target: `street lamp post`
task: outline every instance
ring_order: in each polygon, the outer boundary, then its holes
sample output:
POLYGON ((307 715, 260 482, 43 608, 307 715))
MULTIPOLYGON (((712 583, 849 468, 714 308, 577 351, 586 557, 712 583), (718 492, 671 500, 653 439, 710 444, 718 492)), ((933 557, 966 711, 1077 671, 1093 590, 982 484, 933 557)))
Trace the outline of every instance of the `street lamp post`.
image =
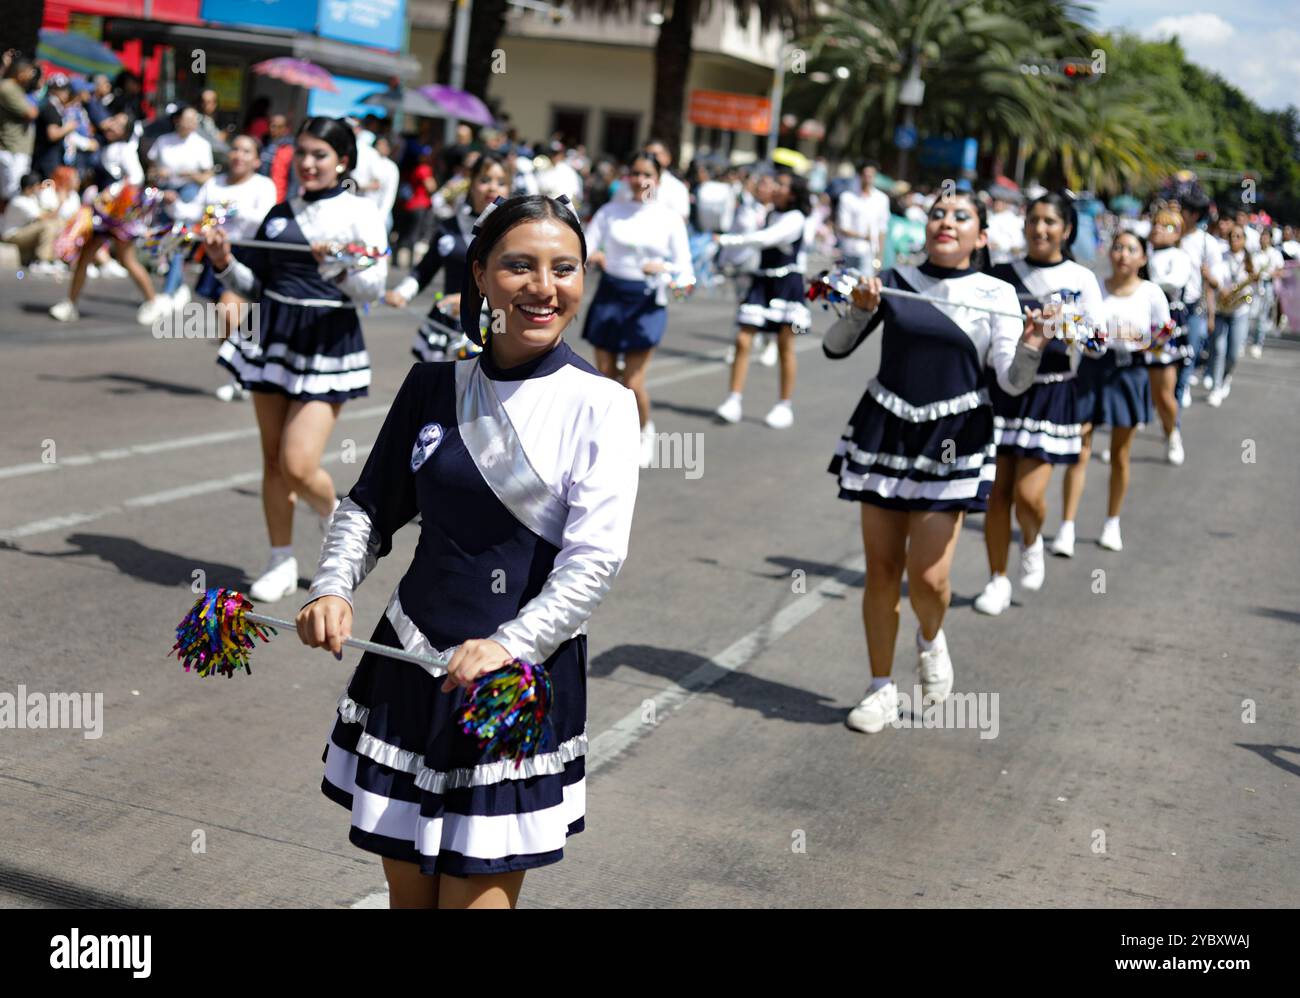
POLYGON ((773 76, 770 104, 769 139, 768 158, 770 159, 775 150, 779 147, 780 129, 784 84, 784 71, 787 55, 787 44, 783 38, 780 45, 773 76))
MULTIPOLYGON (((453 37, 450 78, 449 82, 451 87, 460 90, 464 89, 466 63, 470 23, 472 16, 473 0, 457 0, 457 14, 453 37)), ((444 147, 449 148, 455 144, 457 120, 449 114, 444 123, 444 147)))
POLYGON ((925 86, 920 77, 920 67, 917 53, 913 50, 910 59, 907 76, 900 88, 898 102, 904 109, 903 118, 895 141, 899 149, 898 166, 898 179, 903 180, 907 179, 909 151, 916 142, 915 110, 923 104, 925 86))

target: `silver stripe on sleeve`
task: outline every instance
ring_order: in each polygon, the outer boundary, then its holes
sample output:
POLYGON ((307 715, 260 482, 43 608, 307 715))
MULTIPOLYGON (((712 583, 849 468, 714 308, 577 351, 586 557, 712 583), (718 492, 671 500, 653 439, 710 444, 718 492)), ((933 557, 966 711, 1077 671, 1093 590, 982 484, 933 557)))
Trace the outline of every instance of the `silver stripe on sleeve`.
POLYGON ((348 496, 340 501, 331 519, 327 534, 322 544, 319 562, 309 593, 309 602, 326 595, 337 595, 352 603, 352 594, 376 564, 381 540, 368 514, 348 496))
POLYGON ((1020 395, 1033 385, 1044 351, 1027 346, 1022 340, 1017 344, 1016 351, 1006 375, 1004 388, 1009 389, 1009 394, 1020 395))
POLYGON ((232 256, 230 263, 224 271, 214 271, 214 275, 223 286, 246 297, 252 297, 258 286, 258 280, 249 267, 232 256))
POLYGON ((490 638, 505 647, 510 654, 534 663, 542 663, 552 655, 563 642, 584 632, 586 623, 609 590, 621 564, 618 560, 610 558, 581 557, 552 572, 540 593, 530 601, 520 615, 502 625, 490 638))
POLYGON ((562 547, 568 505, 552 492, 545 481, 531 465, 509 416, 476 358, 456 363, 455 369, 458 429, 466 450, 486 483, 509 512, 526 527, 556 547, 562 547))

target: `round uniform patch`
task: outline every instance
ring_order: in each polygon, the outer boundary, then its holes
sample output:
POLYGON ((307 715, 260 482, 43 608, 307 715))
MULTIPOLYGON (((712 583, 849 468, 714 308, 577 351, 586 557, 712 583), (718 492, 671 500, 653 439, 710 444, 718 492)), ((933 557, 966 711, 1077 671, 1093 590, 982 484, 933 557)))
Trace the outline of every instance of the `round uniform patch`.
POLYGON ((444 233, 437 239, 436 248, 438 254, 443 257, 449 256, 453 252, 455 245, 455 238, 450 234, 444 233))
POLYGON ((286 228, 288 224, 288 219, 281 217, 277 217, 269 220, 266 224, 266 236, 270 239, 276 239, 286 228))
POLYGON ((437 448, 443 437, 443 430, 440 424, 431 423, 426 425, 420 430, 412 452, 411 461, 411 470, 416 473, 437 448))

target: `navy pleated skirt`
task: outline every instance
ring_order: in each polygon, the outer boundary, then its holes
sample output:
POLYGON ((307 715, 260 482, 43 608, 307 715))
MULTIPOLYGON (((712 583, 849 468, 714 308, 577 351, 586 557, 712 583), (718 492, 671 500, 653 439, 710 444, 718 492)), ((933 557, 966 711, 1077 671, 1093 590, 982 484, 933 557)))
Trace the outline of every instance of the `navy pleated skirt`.
POLYGON ((750 327, 766 332, 776 332, 783 326, 789 325, 797 335, 807 332, 811 326, 811 314, 806 303, 806 290, 802 274, 791 273, 776 277, 754 274, 745 296, 738 309, 737 318, 738 325, 750 327))
POLYGON ((1132 427, 1152 422, 1153 414, 1150 381, 1145 365, 1137 361, 1124 366, 1118 365, 1116 352, 1109 351, 1098 358, 1082 357, 1078 373, 1078 402, 1077 415, 1080 423, 1088 422, 1095 426, 1132 427))
MULTIPOLYGON (((546 738, 536 753, 520 764, 486 758, 475 740, 461 731, 457 719, 466 698, 463 688, 441 693, 442 676, 432 676, 419 666, 366 652, 341 700, 324 755, 323 794, 351 811, 350 841, 366 851, 418 865, 423 873, 463 876, 517 872, 560 861, 567 836, 583 831, 585 810, 586 638, 581 636, 568 640, 544 663, 555 689, 546 738)), ((371 639, 378 643, 401 648, 397 634, 385 616, 371 639)))
POLYGON ((243 387, 253 391, 277 392, 299 401, 320 401, 339 403, 368 394, 371 377, 370 363, 356 309, 287 304, 264 296, 257 304, 256 325, 260 332, 259 342, 233 337, 223 342, 218 354, 218 363, 229 369, 243 387))
POLYGON ((995 382, 988 387, 995 416, 995 441, 998 454, 1030 458, 1054 464, 1076 464, 1081 450, 1081 426, 1077 417, 1076 379, 1070 379, 1033 385, 1023 394, 1016 396, 1007 395, 995 382))
POLYGON ((599 349, 616 353, 635 353, 655 348, 662 340, 667 325, 667 307, 656 304, 656 296, 645 280, 630 280, 614 277, 607 273, 602 275, 595 295, 586 316, 582 337, 599 349))
POLYGON ((892 403, 890 394, 874 382, 862 398, 840 440, 828 470, 838 478, 840 498, 903 511, 985 511, 996 472, 993 412, 987 400, 967 410, 920 421, 901 418, 879 401, 877 395, 892 403))

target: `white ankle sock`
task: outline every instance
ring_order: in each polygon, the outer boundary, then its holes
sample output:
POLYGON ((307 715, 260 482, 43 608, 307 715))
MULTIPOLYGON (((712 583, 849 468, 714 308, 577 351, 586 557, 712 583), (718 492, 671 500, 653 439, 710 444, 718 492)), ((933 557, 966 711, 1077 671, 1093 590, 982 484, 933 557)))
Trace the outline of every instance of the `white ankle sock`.
POLYGON ((776 407, 780 407, 783 406, 787 408, 792 408, 792 400, 784 399, 786 400, 780 400, 776 403, 776 407))
POLYGON ((293 558, 293 548, 291 544, 290 546, 278 547, 272 546, 271 551, 273 564, 278 564, 293 558))
POLYGON ((893 683, 892 677, 873 677, 870 684, 868 692, 873 693, 893 683))
POLYGON ((944 642, 942 629, 940 629, 933 640, 927 641, 922 634, 918 629, 917 636, 918 647, 923 651, 933 650, 934 648, 943 646, 944 642))
POLYGON ((1105 529, 1112 529, 1110 528, 1118 529, 1120 524, 1120 517, 1116 516, 1106 518, 1104 526, 1105 529))
POLYGON ((730 392, 728 396, 726 401, 741 401, 742 397, 742 393, 736 392, 730 392))

